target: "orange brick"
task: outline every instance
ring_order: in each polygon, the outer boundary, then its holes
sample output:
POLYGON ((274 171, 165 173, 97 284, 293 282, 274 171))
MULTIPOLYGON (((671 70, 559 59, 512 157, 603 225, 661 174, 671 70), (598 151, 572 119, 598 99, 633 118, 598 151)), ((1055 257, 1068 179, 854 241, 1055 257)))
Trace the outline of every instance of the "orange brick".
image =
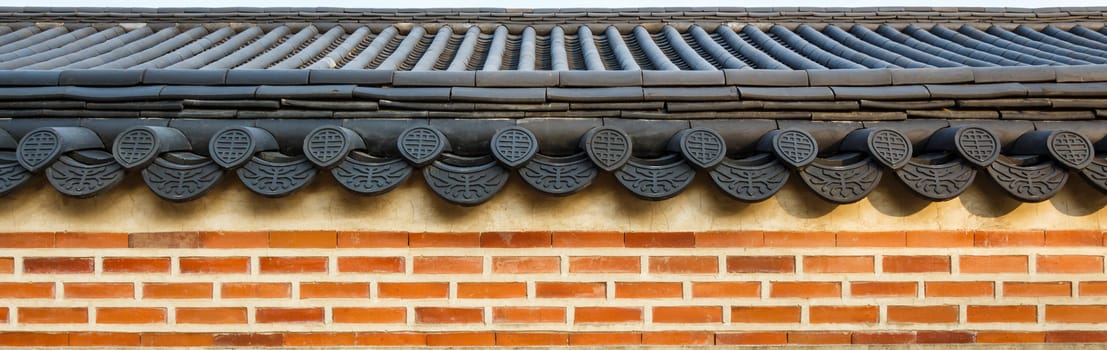
POLYGON ((1043 231, 978 231, 974 233, 974 241, 976 247, 1027 247, 1040 246, 1044 245, 1045 236, 1043 231))
POLYGON ((199 232, 193 231, 180 231, 176 232, 151 232, 131 233, 129 236, 129 248, 199 248, 201 243, 199 232))
POLYGON ((259 260, 260 273, 312 273, 327 272, 327 257, 261 257, 259 260))
POLYGON ((624 247, 624 234, 620 232, 557 232, 552 234, 552 245, 555 247, 624 247))
POLYGON ((894 231, 892 232, 840 232, 836 234, 836 242, 838 247, 906 247, 906 233, 901 231, 894 231))
POLYGON ((338 257, 338 268, 339 272, 348 273, 403 273, 405 270, 404 257, 338 257))
POLYGON ((648 332, 642 333, 642 343, 645 345, 710 345, 714 343, 714 334, 709 332, 700 332, 692 331, 688 332, 676 331, 667 331, 665 332, 648 332))
POLYGON ((496 344, 500 346, 563 346, 568 345, 568 333, 545 333, 523 332, 498 332, 495 334, 496 340, 496 344))
POLYGON ((442 324, 483 323, 483 309, 479 308, 460 308, 438 307, 415 307, 415 317, 416 323, 425 324, 442 324))
POLYGON ((427 346, 426 334, 418 333, 381 332, 360 332, 356 334, 356 344, 360 346, 427 346))
POLYGON ((301 299, 324 298, 369 298, 369 283, 361 282, 362 283, 354 282, 322 282, 306 283, 300 283, 300 293, 301 299))
POLYGON ((337 244, 339 248, 408 248, 409 237, 407 232, 371 232, 349 231, 338 231, 337 244))
POLYGON ((643 310, 640 308, 624 307, 576 307, 574 310, 574 323, 634 323, 643 321, 643 310))
POLYGON ((804 273, 869 273, 874 272, 874 257, 870 256, 805 256, 803 259, 803 269, 804 273))
POLYGON ((481 247, 488 248, 527 248, 550 247, 552 243, 551 233, 547 232, 485 232, 480 235, 481 247))
POLYGON ((104 273, 170 273, 171 262, 168 257, 138 258, 114 257, 104 257, 102 263, 102 268, 104 273))
POLYGON ((1046 343, 1107 343, 1107 332, 1101 331, 1052 331, 1047 333, 1046 338, 1046 343))
POLYGON ((913 282, 852 282, 850 286, 851 296, 856 297, 913 297, 917 296, 917 283, 913 282))
POLYGON ((1098 324, 1107 323, 1107 306, 1103 305, 1046 305, 1045 310, 1045 322, 1070 323, 1096 323, 1098 324))
POLYGON ((0 258, 0 274, 10 274, 14 273, 14 258, 9 257, 5 258, 0 258))
POLYGON ((564 308, 558 307, 494 307, 492 311, 493 313, 493 323, 566 323, 566 312, 564 308))
POLYGON ((718 258, 713 256, 664 256, 656 257, 649 257, 649 269, 650 273, 668 273, 689 274, 718 273, 718 258))
POLYGON ((222 334, 214 334, 213 339, 214 345, 218 347, 234 346, 239 347, 249 346, 250 347, 271 347, 282 346, 284 343, 284 334, 278 333, 226 333, 222 334))
POLYGON ((560 257, 552 256, 528 257, 502 257, 498 256, 492 258, 492 273, 499 273, 523 274, 532 273, 556 273, 560 272, 560 257))
POLYGON ((50 248, 54 247, 55 234, 51 232, 37 233, 28 232, 26 233, 0 233, 0 248, 50 248))
POLYGON ((652 309, 653 323, 722 323, 722 308, 715 306, 682 306, 664 307, 658 306, 652 309))
POLYGON ((54 243, 56 248, 129 248, 128 240, 129 235, 125 233, 89 233, 77 232, 73 233, 67 232, 60 232, 55 234, 55 241, 54 243))
POLYGON ((193 347, 210 346, 214 345, 214 335, 205 333, 142 333, 140 338, 141 340, 141 346, 148 347, 176 347, 189 346, 193 347))
POLYGON ((55 283, 49 282, 22 283, 14 282, 9 282, 7 283, 0 283, 0 298, 11 299, 49 298, 54 298, 55 294, 55 283))
POLYGON ((200 243, 202 247, 207 248, 265 248, 269 247, 269 233, 264 231, 256 232, 227 232, 217 231, 215 232, 200 232, 200 243))
POLYGON ((93 332, 74 332, 69 334, 69 346, 78 347, 106 347, 110 346, 115 347, 136 347, 141 344, 139 333, 115 333, 93 332))
POLYGON ((1102 256, 1075 256, 1065 255, 1043 256, 1041 255, 1037 257, 1037 273, 1104 273, 1104 262, 1102 256))
POLYGON ((853 323, 872 324, 879 322, 879 308, 875 306, 810 306, 810 323, 853 323))
MULTIPOLYGON (((1086 296, 1107 296, 1107 282, 1101 281, 1083 281, 1079 283, 1079 296, 1083 297, 1086 296)), ((0 291, 4 288, 0 287, 0 291)))
POLYGON ((180 273, 250 273, 250 257, 181 257, 179 260, 180 273))
POLYGON ((54 347, 70 345, 69 338, 67 333, 24 332, 0 332, 0 346, 54 346, 54 347))
POLYGON ((975 332, 963 331, 916 331, 916 342, 920 344, 953 344, 974 343, 976 338, 975 332))
POLYGON ((1045 246, 1056 247, 1096 247, 1103 246, 1104 240, 1104 236, 1103 232, 1097 230, 1093 231, 1087 230, 1067 230, 1063 231, 1046 231, 1044 234, 1044 242, 1045 246))
POLYGON ((714 247, 718 248, 753 247, 760 247, 764 246, 764 236, 763 232, 757 231, 737 231, 733 232, 696 232, 695 237, 696 247, 701 248, 709 248, 714 247))
POLYGON ((974 236, 972 232, 964 231, 908 231, 906 234, 906 243, 907 247, 933 248, 961 248, 974 246, 974 236))
POLYGON ((795 271, 795 258, 790 256, 727 256, 726 261, 727 273, 790 273, 795 271))
POLYGON ((35 274, 71 274, 92 273, 94 267, 93 258, 66 258, 58 257, 54 258, 32 257, 28 257, 23 259, 24 273, 35 274))
POLYGON ((418 256, 413 258, 413 272, 417 274, 479 274, 483 272, 483 258, 479 256, 418 256))
POLYGON ((883 272, 888 273, 914 273, 937 272, 950 272, 950 256, 885 256, 883 259, 883 272))
POLYGON ((428 346, 486 346, 484 347, 495 345, 495 333, 489 332, 455 332, 451 333, 431 333, 426 335, 426 341, 428 346))
POLYGON ((897 306, 889 305, 887 308, 887 319, 889 323, 957 323, 959 316, 958 306, 954 305, 930 306, 897 306))
POLYGON ((9 309, 5 307, 1 308, 0 309, 0 323, 8 323, 9 321, 9 309))
POLYGON ((1037 316, 1036 306, 1030 305, 1013 305, 1009 306, 979 305, 969 305, 967 308, 967 322, 972 323, 990 322, 997 323, 1031 323, 1036 322, 1037 316))
POLYGON ((66 283, 63 285, 64 293, 64 298, 70 299, 75 298, 119 298, 134 299, 134 285, 131 283, 66 283))
POLYGON ((379 324, 392 323, 406 323, 406 309, 401 307, 387 308, 370 308, 348 307, 334 307, 332 311, 332 316, 335 323, 379 324))
POLYGON ((641 344, 641 334, 633 332, 587 332, 585 333, 574 333, 570 334, 570 344, 576 346, 600 346, 623 345, 637 345, 641 344))
POLYGON ((799 306, 736 306, 731 308, 731 323, 800 323, 801 311, 799 306))
POLYGON ((208 299, 212 298, 212 283, 143 283, 143 299, 208 299))
POLYGON ((444 298, 448 297, 449 291, 449 283, 398 283, 382 282, 378 284, 378 298, 385 298, 415 299, 426 298, 444 298))
POLYGON ((18 317, 18 322, 26 324, 63 324, 88 323, 88 310, 85 308, 41 308, 21 307, 16 310, 18 317))
POLYGON ((1071 282, 1003 282, 1003 297, 1030 297, 1071 296, 1072 289, 1071 282))
POLYGON ((981 331, 976 333, 976 339, 977 343, 1041 343, 1045 342, 1045 332, 1016 332, 994 331, 981 331))
POLYGON ((691 232, 634 232, 625 234, 625 243, 626 247, 635 248, 690 248, 695 247, 695 235, 691 232))
POLYGON ((637 256, 579 256, 569 258, 569 272, 574 273, 637 273, 641 272, 641 259, 637 256))
POLYGON ((102 307, 96 309, 96 323, 101 324, 153 324, 166 322, 166 309, 162 308, 116 308, 102 307))
POLYGON ((755 298, 760 297, 760 282, 694 282, 692 285, 692 296, 696 298, 755 298))
POLYGON ((783 332, 741 332, 739 333, 716 333, 715 345, 778 345, 787 343, 787 333, 783 332))
POLYGON ((852 335, 852 344, 910 344, 915 343, 916 337, 914 332, 894 332, 885 331, 881 332, 854 332, 852 335))
POLYGON ((269 244, 270 248, 337 248, 337 231, 272 231, 269 235, 269 244))
POLYGON ((972 256, 966 255, 960 257, 960 267, 961 273, 1026 273, 1028 270, 1027 256, 1016 255, 1012 256, 972 256))
POLYGON ((223 307, 185 308, 176 308, 176 322, 179 324, 243 324, 247 323, 247 309, 244 307, 223 307))
POLYGON ((836 246, 836 235, 832 232, 764 232, 764 238, 765 246, 770 247, 832 247, 836 246))
POLYGON ((434 247, 441 248, 476 248, 480 246, 480 233, 413 233, 409 234, 409 246, 412 248, 430 248, 434 247))
POLYGON ((283 346, 319 347, 330 346, 350 346, 356 344, 356 333, 285 333, 283 346))
POLYGON ((288 283, 223 283, 221 289, 221 298, 289 298, 291 295, 291 285, 288 283))
POLYGON ((536 282, 536 297, 541 298, 602 298, 606 297, 606 283, 585 283, 563 282, 536 282))
POLYGON ((615 282, 615 298, 678 298, 682 297, 683 291, 682 284, 678 282, 615 282))
POLYGON ((848 332, 788 332, 788 343, 793 344, 808 344, 812 345, 835 344, 848 344, 852 343, 852 335, 848 332))
POLYGON ((770 296, 776 298, 841 298, 841 284, 837 282, 775 282, 771 284, 770 296))
POLYGON ((991 297, 995 295, 995 291, 993 282, 925 282, 924 287, 925 297, 991 297))
POLYGON ((457 298, 470 299, 492 299, 515 298, 525 298, 527 295, 526 283, 520 282, 478 282, 466 283, 464 282, 457 285, 457 298))
POLYGON ((255 318, 257 323, 323 323, 324 310, 321 308, 258 308, 255 312, 255 318))

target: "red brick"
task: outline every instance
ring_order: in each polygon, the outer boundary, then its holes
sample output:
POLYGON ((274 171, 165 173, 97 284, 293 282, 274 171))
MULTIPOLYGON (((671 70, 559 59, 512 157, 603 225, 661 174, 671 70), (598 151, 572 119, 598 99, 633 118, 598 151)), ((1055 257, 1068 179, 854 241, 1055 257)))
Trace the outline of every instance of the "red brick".
POLYGON ((791 273, 795 271, 795 258, 790 256, 727 256, 726 261, 727 273, 791 273))
POLYGON ((556 273, 560 272, 560 257, 552 256, 524 257, 502 257, 498 256, 492 258, 492 273, 499 273, 521 274, 536 273, 556 273))
POLYGON ((787 247, 791 248, 800 247, 832 247, 836 246, 836 235, 832 232, 765 232, 764 235, 765 246, 770 247, 787 247))
POLYGON ((907 247, 931 248, 965 248, 974 246, 974 236, 972 232, 964 231, 908 231, 906 234, 906 243, 907 247))
POLYGON ((423 346, 427 345, 426 335, 421 333, 378 332, 370 332, 366 333, 356 333, 356 344, 360 346, 423 346))
POLYGON ((60 232, 55 234, 54 246, 57 248, 128 248, 128 234, 124 233, 86 233, 80 232, 72 233, 66 232, 64 233, 60 232))
POLYGON ((10 317, 9 313, 9 309, 5 307, 0 307, 0 324, 8 323, 10 317))
POLYGON ((399 324, 406 322, 406 309, 402 307, 384 308, 337 307, 333 307, 332 314, 334 323, 378 324, 394 323, 399 324))
POLYGON ((889 323, 956 323, 959 318, 959 311, 958 306, 954 305, 926 306, 899 306, 889 305, 887 308, 887 319, 889 323))
POLYGON ((626 247, 635 248, 690 248, 695 247, 695 235, 691 232, 634 232, 625 234, 625 243, 626 247))
POLYGON ((640 333, 628 332, 588 332, 584 333, 574 333, 570 334, 570 344, 576 346, 635 345, 641 344, 642 337, 640 333))
POLYGON ((760 297, 760 289, 761 283, 757 282, 694 282, 692 285, 692 296, 696 298, 755 298, 760 297))
POLYGON ((1035 306, 1031 305, 1005 305, 1001 306, 995 305, 969 305, 967 308, 967 322, 972 323, 992 322, 995 323, 1032 323, 1036 322, 1037 316, 1037 310, 1035 306))
POLYGON ((426 334, 426 341, 428 346, 490 346, 495 345, 495 333, 489 332, 456 332, 454 333, 434 333, 426 334))
POLYGON ((69 274, 92 273, 94 268, 93 258, 68 258, 58 257, 54 258, 28 257, 23 260, 25 273, 34 274, 69 274))
POLYGON ((1026 273, 1028 270, 1028 260, 1027 256, 970 256, 966 255, 960 257, 960 267, 961 273, 1026 273))
POLYGON ((783 332, 742 332, 738 333, 716 333, 715 340, 715 345, 778 345, 787 343, 787 333, 783 332))
POLYGON ((55 283, 49 282, 20 283, 18 282, 8 282, 6 283, 0 283, 0 298, 11 299, 49 298, 54 298, 55 294, 55 283))
POLYGON ((569 272, 574 273, 641 273, 641 259, 637 256, 579 256, 569 258, 569 272))
POLYGON ((221 297, 226 299, 235 298, 289 298, 291 295, 291 285, 288 283, 223 283, 221 290, 221 297))
POLYGON ((250 273, 250 267, 249 257, 181 257, 179 260, 180 273, 250 273))
POLYGON ((132 233, 129 236, 129 248, 199 248, 201 244, 200 236, 199 232, 194 232, 186 231, 184 232, 154 232, 132 233))
POLYGON ((649 273, 656 273, 699 274, 709 273, 711 274, 718 273, 718 258, 713 256, 657 256, 653 257, 649 257, 649 273))
POLYGON ((536 297, 541 298, 602 298, 606 297, 606 284, 601 282, 597 283, 552 282, 551 282, 536 282, 536 297))
POLYGON ((255 313, 255 318, 257 323, 323 323, 324 312, 322 308, 258 308, 255 313))
POLYGON ((471 324, 478 323, 483 323, 483 309, 479 308, 460 308, 438 307, 415 307, 415 317, 416 323, 425 324, 460 324, 467 323, 471 324))
POLYGON ((976 247, 1034 247, 1044 245, 1045 236, 1043 231, 978 231, 974 233, 974 241, 976 247))
POLYGON ((717 306, 682 306, 664 307, 658 306, 652 309, 653 323, 682 323, 686 324, 697 323, 722 323, 722 308, 717 306))
POLYGON ((642 344, 647 345, 714 345, 714 334, 709 332, 683 331, 667 331, 665 332, 646 332, 642 333, 642 344))
POLYGON ((259 260, 260 273, 312 273, 327 272, 327 257, 261 257, 259 260))
POLYGON ((891 232, 840 232, 836 234, 836 242, 838 247, 906 247, 906 232, 900 231, 893 231, 891 232))
POLYGON ((269 233, 269 244, 270 248, 337 248, 337 231, 274 231, 269 233))
POLYGON ((799 306, 734 306, 731 311, 731 323, 800 323, 801 311, 799 306))
POLYGON ((566 309, 559 307, 494 307, 492 311, 493 313, 493 323, 560 323, 562 324, 566 322, 566 309))
POLYGON ((1016 332, 994 331, 981 331, 976 333, 976 343, 1045 343, 1045 332, 1016 332))
POLYGON ((576 307, 574 310, 574 322, 579 324, 582 323, 636 323, 643 321, 643 311, 641 308, 625 307, 576 307))
POLYGON ((913 273, 936 272, 950 272, 950 256, 885 256, 883 259, 883 272, 888 273, 913 273))
POLYGON ((1079 284, 1079 296, 1083 297, 1086 296, 1107 296, 1107 282, 1103 281, 1081 281, 1079 284))
POLYGON ((208 346, 214 345, 214 335, 205 333, 142 333, 140 338, 141 340, 141 346, 148 347, 176 347, 189 346, 193 347, 208 346))
POLYGON ((88 323, 88 310, 84 308, 45 308, 19 307, 16 312, 19 322, 25 324, 63 324, 88 323))
POLYGON ((678 298, 682 297, 683 291, 682 283, 676 282, 615 282, 615 298, 678 298))
POLYGON ((1045 314, 1045 322, 1068 323, 1107 323, 1107 306, 1101 305, 1046 305, 1045 314))
POLYGON ((0 274, 10 274, 14 273, 14 258, 8 257, 0 257, 0 274))
POLYGON ((64 293, 63 297, 69 299, 80 298, 119 298, 134 299, 134 287, 133 283, 66 283, 63 285, 64 293))
POLYGON ((233 333, 229 334, 215 334, 213 337, 213 345, 218 346, 226 346, 275 347, 284 345, 284 334, 276 333, 233 333))
POLYGON ((1104 236, 1103 232, 1096 230, 1092 231, 1088 230, 1066 230, 1062 231, 1046 231, 1044 234, 1044 242, 1045 246, 1054 247, 1098 247, 1103 246, 1104 240, 1104 236))
POLYGON ((834 344, 850 344, 852 341, 852 335, 848 332, 788 332, 788 343, 793 344, 809 344, 813 345, 834 344))
POLYGON ((264 231, 256 232, 227 232, 218 231, 214 232, 200 232, 200 243, 203 248, 267 248, 269 245, 269 233, 264 231))
POLYGON ((171 265, 170 258, 166 257, 138 258, 116 257, 104 257, 102 263, 102 268, 104 273, 169 273, 171 265))
POLYGON ((74 332, 69 334, 69 341, 68 345, 74 347, 121 347, 125 346, 130 347, 138 347, 141 343, 139 333, 116 333, 94 332, 74 332))
POLYGON ((349 231, 338 231, 337 244, 339 248, 408 248, 409 236, 407 232, 371 232, 349 231))
POLYGON ((776 298, 841 298, 841 286, 839 282, 775 282, 771 284, 770 296, 776 298))
POLYGON ((974 332, 964 331, 916 331, 916 343, 923 344, 946 344, 969 343, 974 343, 976 338, 974 332))
POLYGON ((819 323, 849 323, 872 324, 879 322, 879 308, 875 306, 811 306, 809 312, 810 322, 814 324, 819 323))
POLYGON ((551 233, 547 232, 485 232, 480 235, 481 247, 488 248, 527 248, 550 247, 552 243, 551 233))
POLYGON ((553 247, 624 247, 624 234, 620 232, 557 232, 552 234, 552 243, 553 247))
POLYGON ((569 344, 568 333, 545 333, 523 332, 498 332, 495 334, 496 340, 496 344, 500 346, 565 346, 569 344))
POLYGON ((416 299, 427 298, 447 298, 449 295, 449 283, 400 283, 382 282, 378 284, 378 298, 385 298, 416 299))
POLYGON ((204 307, 200 308, 190 307, 181 307, 176 309, 176 322, 179 324, 246 324, 248 319, 246 307, 204 307))
POLYGON ((143 283, 143 299, 208 299, 212 298, 212 283, 143 283))
POLYGON ((479 274, 483 272, 483 258, 479 256, 418 256, 413 258, 413 272, 416 274, 479 274))
POLYGON ((319 347, 328 346, 350 346, 356 344, 356 333, 285 333, 283 346, 319 347))
POLYGON ((803 273, 870 273, 874 272, 874 257, 870 256, 805 256, 803 259, 803 273))
POLYGON ((522 282, 463 282, 457 284, 457 298, 468 299, 493 299, 516 298, 526 298, 527 294, 527 290, 526 283, 522 282))
POLYGON ((696 232, 695 235, 696 248, 726 248, 749 247, 760 247, 764 246, 764 236, 763 232, 757 231, 737 231, 733 232, 696 232))
POLYGON ((480 233, 459 233, 413 233, 409 234, 409 246, 412 248, 476 248, 480 246, 480 233))
POLYGON ((339 272, 348 273, 403 273, 405 270, 404 257, 338 257, 338 268, 339 272))
POLYGON ((101 307, 96 309, 96 318, 95 322, 99 324, 163 324, 167 322, 166 309, 162 308, 117 308, 101 307))
POLYGON ((916 297, 918 293, 916 282, 853 282, 850 284, 851 296, 856 298, 861 297, 916 297))
POLYGON ((301 299, 325 298, 369 298, 370 293, 369 288, 369 283, 363 282, 317 282, 309 283, 305 282, 300 284, 300 295, 301 299))
POLYGON ((37 233, 28 232, 26 233, 0 233, 0 248, 50 248, 54 247, 55 234, 51 232, 37 233))
POLYGON ((1059 255, 1049 256, 1043 256, 1041 255, 1037 257, 1037 273, 1094 273, 1098 274, 1104 272, 1104 262, 1102 256, 1063 256, 1059 255))
POLYGON ((1046 342, 1051 343, 1107 343, 1107 331, 1051 331, 1046 334, 1046 342))
POLYGON ((69 335, 65 333, 26 332, 0 332, 0 346, 66 346, 70 345, 69 335))
POLYGON ((995 296, 995 290, 993 282, 924 282, 924 293, 927 298, 938 297, 991 297, 995 296))
POLYGON ((915 343, 916 336, 914 332, 854 332, 852 335, 852 344, 908 344, 915 343))
POLYGON ((1072 295, 1072 287, 1070 282, 1003 282, 1003 297, 1039 297, 1062 296, 1067 297, 1072 295))

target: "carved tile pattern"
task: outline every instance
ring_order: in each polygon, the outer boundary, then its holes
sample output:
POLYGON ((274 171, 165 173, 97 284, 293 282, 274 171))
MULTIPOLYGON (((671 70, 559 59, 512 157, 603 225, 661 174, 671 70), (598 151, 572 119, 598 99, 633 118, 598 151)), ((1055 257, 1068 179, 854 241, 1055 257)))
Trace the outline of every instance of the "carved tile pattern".
POLYGON ((976 174, 975 169, 961 161, 953 161, 948 163, 931 165, 911 162, 896 172, 901 181, 914 191, 923 197, 935 200, 947 200, 958 196, 970 186, 976 174))
POLYGON ((895 168, 901 166, 910 158, 911 147, 909 141, 900 134, 896 132, 888 130, 877 130, 872 136, 870 146, 876 158, 884 164, 890 167, 895 168))
POLYGON ((48 181, 60 192, 65 195, 80 198, 85 198, 97 195, 110 189, 122 181, 125 173, 122 166, 114 162, 108 162, 97 165, 90 165, 82 163, 68 156, 63 156, 46 171, 48 181))
POLYGON ((476 205, 487 201, 503 188, 508 178, 508 171, 495 162, 469 167, 454 166, 439 161, 424 169, 423 173, 427 183, 436 194, 450 202, 466 206, 476 205))
POLYGON ((716 185, 726 193, 735 198, 744 201, 752 202, 765 200, 778 192, 784 185, 791 174, 777 159, 765 164, 751 166, 739 165, 736 161, 724 160, 720 165, 710 171, 710 175, 716 185))
POLYGON ((330 170, 332 174, 341 185, 351 191, 362 194, 375 195, 387 192, 395 188, 411 176, 412 168, 401 159, 383 160, 379 162, 366 162, 347 157, 336 167, 330 170))
POLYGON ((1101 191, 1107 193, 1107 162, 1099 159, 1093 159, 1088 166, 1081 170, 1081 172, 1087 180, 1091 184, 1101 191))
POLYGON ((554 195, 566 195, 574 193, 584 188, 590 184, 599 172, 596 167, 583 153, 563 158, 555 158, 538 156, 517 171, 523 180, 539 191, 554 195))
POLYGON ((510 128, 497 133, 491 141, 492 150, 497 159, 512 167, 517 166, 528 160, 536 154, 538 148, 538 144, 535 136, 525 129, 519 128, 510 128))
POLYGON ((443 150, 444 146, 444 141, 441 134, 435 130, 425 127, 416 127, 406 131, 400 135, 399 143, 399 147, 401 154, 410 161, 417 164, 422 165, 438 157, 443 150))
POLYGON ((826 166, 815 163, 803 168, 800 173, 801 177, 815 193, 832 202, 845 204, 855 202, 863 198, 875 188, 882 176, 882 171, 870 158, 853 164, 841 166, 826 166))
POLYGON ((305 147, 306 155, 310 157, 318 164, 328 163, 333 161, 338 157, 345 156, 344 151, 347 149, 346 144, 347 140, 344 134, 336 129, 326 128, 317 131, 311 134, 306 141, 308 147, 305 147))
POLYGON ((1051 161, 1031 166, 1018 166, 1009 164, 1002 160, 998 160, 988 167, 988 171, 992 178, 1006 191, 1017 199, 1029 202, 1038 202, 1047 199, 1057 192, 1066 183, 1068 176, 1068 172, 1051 161))
POLYGON ((129 166, 133 164, 141 163, 150 157, 154 156, 155 146, 156 142, 155 137, 150 131, 142 129, 133 129, 119 136, 119 141, 117 141, 117 147, 113 149, 114 156, 122 162, 125 166, 129 166))
POLYGON ((590 156, 597 164, 600 168, 611 171, 616 169, 629 159, 631 152, 631 141, 626 135, 618 131, 610 129, 601 129, 592 134, 587 143, 587 150, 590 156))
POLYGON ((142 171, 143 178, 147 185, 156 195, 167 200, 178 202, 190 201, 198 198, 206 193, 222 180, 223 174, 222 169, 212 161, 205 161, 199 164, 189 165, 177 164, 158 157, 152 164, 142 171))
POLYGON ((228 129, 218 134, 213 138, 212 157, 221 164, 235 164, 241 161, 246 157, 251 156, 252 144, 253 141, 249 134, 243 131, 234 129, 228 129))
POLYGON ((957 141, 958 147, 962 155, 978 165, 986 165, 998 156, 1000 146, 998 140, 990 133, 982 129, 974 127, 970 127, 965 129, 960 135, 957 141))
POLYGON ((693 180, 696 171, 682 159, 674 157, 672 163, 661 165, 647 165, 631 160, 622 168, 615 172, 616 179, 626 188, 640 198, 651 200, 661 200, 671 198, 686 188, 693 180))
POLYGON ((25 183, 31 178, 31 173, 28 171, 17 162, 4 162, 0 164, 0 196, 7 194, 16 189, 25 183))
POLYGON ((808 134, 794 130, 784 130, 774 139, 774 147, 777 151, 778 156, 794 166, 801 166, 806 164, 814 159, 818 150, 815 141, 808 134))
POLYGON ((1093 154, 1092 146, 1088 140, 1082 136, 1073 132, 1067 131, 1059 131, 1052 136, 1049 146, 1051 153, 1067 166, 1079 168, 1087 165, 1093 154))
POLYGON ((306 186, 315 177, 316 169, 307 159, 299 159, 286 163, 277 163, 255 157, 236 172, 245 186, 256 193, 269 197, 279 197, 286 196, 306 186))
POLYGON ((18 158, 21 164, 31 169, 36 169, 55 159, 59 154, 61 146, 58 136, 54 133, 48 130, 38 130, 25 136, 20 143, 18 149, 18 158))
POLYGON ((725 145, 721 136, 717 133, 701 129, 692 131, 682 139, 683 143, 681 148, 686 159, 701 167, 708 167, 717 164, 725 155, 725 145))

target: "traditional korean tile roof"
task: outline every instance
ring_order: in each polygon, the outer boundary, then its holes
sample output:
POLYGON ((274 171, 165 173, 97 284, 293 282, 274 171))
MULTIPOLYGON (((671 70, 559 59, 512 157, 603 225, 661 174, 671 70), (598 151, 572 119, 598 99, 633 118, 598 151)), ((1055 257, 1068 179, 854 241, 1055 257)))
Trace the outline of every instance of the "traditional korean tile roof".
POLYGON ((1107 36, 1105 8, 1005 9, 975 8, 785 8, 763 9, 723 8, 512 10, 496 9, 176 9, 0 8, 0 118, 0 193, 15 190, 38 172, 66 196, 86 197, 107 191, 131 173, 140 173, 155 194, 174 202, 199 198, 225 176, 236 176, 250 189, 265 196, 286 196, 327 171, 350 191, 379 195, 397 186, 419 169, 431 189, 450 202, 471 206, 491 199, 513 173, 539 191, 564 196, 581 190, 606 171, 640 198, 658 200, 676 196, 699 173, 737 200, 756 201, 769 198, 795 175, 821 197, 840 204, 859 201, 890 173, 924 198, 943 201, 958 196, 983 172, 1020 201, 1042 201, 1055 194, 1074 173, 1107 191, 1107 158, 1095 154, 1107 148, 1107 89, 1107 36))

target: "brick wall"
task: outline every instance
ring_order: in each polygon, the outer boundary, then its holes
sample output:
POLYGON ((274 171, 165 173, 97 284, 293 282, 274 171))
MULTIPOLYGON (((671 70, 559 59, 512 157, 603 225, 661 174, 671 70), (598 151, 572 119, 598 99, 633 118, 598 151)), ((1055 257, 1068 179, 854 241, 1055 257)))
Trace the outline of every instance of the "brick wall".
POLYGON ((408 233, 400 232, 277 231, 264 232, 82 233, 0 233, 0 345, 122 346, 287 345, 507 345, 685 344, 834 344, 1107 342, 1107 277, 1104 273, 1104 233, 1095 231, 744 232, 626 232, 408 233))

